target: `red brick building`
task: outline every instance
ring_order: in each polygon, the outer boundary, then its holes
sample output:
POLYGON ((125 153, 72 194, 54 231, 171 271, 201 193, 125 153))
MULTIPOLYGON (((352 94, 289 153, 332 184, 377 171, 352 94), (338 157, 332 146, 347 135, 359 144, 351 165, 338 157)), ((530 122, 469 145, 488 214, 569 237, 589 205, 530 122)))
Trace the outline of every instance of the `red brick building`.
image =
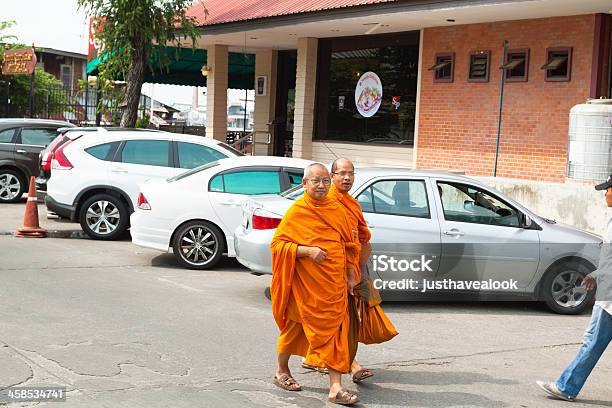
POLYGON ((567 172, 569 109, 589 98, 612 97, 611 81, 612 5, 609 0, 458 1, 366 0, 241 1, 207 0, 205 9, 197 2, 188 12, 199 21, 202 34, 197 46, 206 50, 208 111, 217 112, 207 120, 207 134, 224 139, 227 119, 224 115, 228 81, 228 51, 242 51, 256 55, 255 131, 270 134, 270 143, 255 147, 258 154, 288 154, 327 163, 340 156, 350 157, 359 164, 459 170, 469 175, 493 175, 496 166, 497 176, 564 182, 567 172), (499 122, 501 79, 504 75, 502 115, 499 122))
POLYGON ((528 55, 526 78, 520 81, 505 81, 497 176, 543 180, 564 181, 567 157, 569 109, 591 97, 609 96, 606 75, 600 83, 593 76, 609 70, 609 16, 591 14, 576 16, 500 22, 424 29, 423 38, 423 60, 433 62, 437 53, 450 52, 454 54, 454 73, 452 82, 435 82, 433 72, 422 74, 417 157, 417 167, 465 170, 468 174, 488 176, 493 174, 496 148, 498 117, 500 101, 500 82, 504 39, 509 42, 509 52, 524 50, 528 55), (547 50, 562 47, 570 49, 571 55, 569 78, 559 81, 551 81, 546 78, 547 70, 540 68, 548 62, 547 50), (489 54, 489 77, 487 81, 473 82, 469 80, 470 54, 481 50, 489 54), (608 42, 605 46, 604 58, 600 61, 596 58, 598 43, 603 44, 596 29, 603 26, 608 42))

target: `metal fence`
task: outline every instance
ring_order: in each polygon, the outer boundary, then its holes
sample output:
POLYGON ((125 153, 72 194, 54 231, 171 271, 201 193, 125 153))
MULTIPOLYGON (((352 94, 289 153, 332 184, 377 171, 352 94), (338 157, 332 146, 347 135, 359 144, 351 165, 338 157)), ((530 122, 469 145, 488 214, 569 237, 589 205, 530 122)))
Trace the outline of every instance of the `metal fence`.
MULTIPOLYGON (((116 90, 102 91, 94 84, 87 83, 77 87, 55 86, 35 87, 25 87, 9 77, 0 77, 0 117, 4 118, 19 117, 65 120, 81 126, 118 126, 121 118, 122 110, 116 90)), ((149 107, 142 105, 139 110, 139 117, 143 117, 149 107)))
MULTIPOLYGON (((62 86, 30 87, 17 82, 9 77, 0 76, 0 118, 21 118, 25 117, 45 119, 65 120, 80 126, 119 126, 123 110, 117 90, 102 91, 94 84, 86 83, 74 88, 62 86)), ((252 149, 252 141, 251 132, 228 130, 226 142, 239 150, 249 154, 252 149)), ((181 124, 171 124, 158 127, 162 130, 175 133, 189 134, 204 137, 206 133, 204 126, 189 126, 181 124)), ((142 96, 138 113, 138 118, 142 118, 148 115, 150 111, 151 98, 142 96)), ((154 128, 152 124, 148 127, 154 128)))

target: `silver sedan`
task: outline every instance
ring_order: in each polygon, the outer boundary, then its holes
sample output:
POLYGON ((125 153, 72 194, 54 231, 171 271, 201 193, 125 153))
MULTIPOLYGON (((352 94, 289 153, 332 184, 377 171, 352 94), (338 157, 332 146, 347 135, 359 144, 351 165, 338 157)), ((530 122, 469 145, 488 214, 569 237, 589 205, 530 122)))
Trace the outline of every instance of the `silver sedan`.
MULTIPOLYGON (((538 216, 507 196, 470 178, 441 172, 430 172, 388 168, 358 168, 351 193, 360 203, 372 235, 372 255, 368 264, 369 275, 386 300, 445 299, 511 300, 518 299, 543 300, 555 313, 580 314, 592 301, 593 295, 581 288, 582 278, 596 268, 601 240, 598 236, 538 216)), ((238 261, 258 273, 271 274, 270 240, 284 213, 304 192, 298 187, 279 195, 253 197, 244 203, 242 224, 235 230, 235 249, 238 261)))

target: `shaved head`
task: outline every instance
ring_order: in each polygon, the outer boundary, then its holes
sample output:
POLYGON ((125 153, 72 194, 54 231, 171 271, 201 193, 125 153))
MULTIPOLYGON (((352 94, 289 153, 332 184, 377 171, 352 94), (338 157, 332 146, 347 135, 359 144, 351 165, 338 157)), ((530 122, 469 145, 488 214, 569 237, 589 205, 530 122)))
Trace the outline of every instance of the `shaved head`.
POLYGON ((333 162, 332 167, 332 181, 335 187, 339 192, 343 193, 347 193, 352 188, 354 181, 354 167, 353 163, 349 160, 345 158, 338 158, 333 162))
POLYGON ((321 200, 325 199, 329 190, 331 181, 329 172, 323 164, 319 163, 313 163, 305 168, 304 175, 302 182, 307 194, 312 198, 316 200, 321 200))
POLYGON ((349 159, 345 158, 338 158, 332 163, 331 168, 331 173, 335 173, 340 165, 344 164, 345 165, 349 165, 354 171, 354 166, 352 162, 349 159))
POLYGON ((327 173, 329 178, 329 174, 327 169, 323 164, 319 163, 312 163, 305 168, 304 172, 303 179, 309 179, 314 171, 315 170, 323 170, 327 173))

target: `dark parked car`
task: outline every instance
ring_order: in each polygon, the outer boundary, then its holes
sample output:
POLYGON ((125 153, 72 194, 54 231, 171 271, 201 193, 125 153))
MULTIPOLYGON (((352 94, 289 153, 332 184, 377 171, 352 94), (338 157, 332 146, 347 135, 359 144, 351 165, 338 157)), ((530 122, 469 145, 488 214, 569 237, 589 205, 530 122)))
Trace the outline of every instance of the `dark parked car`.
POLYGON ((0 203, 16 202, 26 190, 30 176, 37 176, 39 172, 39 153, 57 137, 59 128, 74 127, 71 123, 62 121, 35 119, 0 119, 0 203))

